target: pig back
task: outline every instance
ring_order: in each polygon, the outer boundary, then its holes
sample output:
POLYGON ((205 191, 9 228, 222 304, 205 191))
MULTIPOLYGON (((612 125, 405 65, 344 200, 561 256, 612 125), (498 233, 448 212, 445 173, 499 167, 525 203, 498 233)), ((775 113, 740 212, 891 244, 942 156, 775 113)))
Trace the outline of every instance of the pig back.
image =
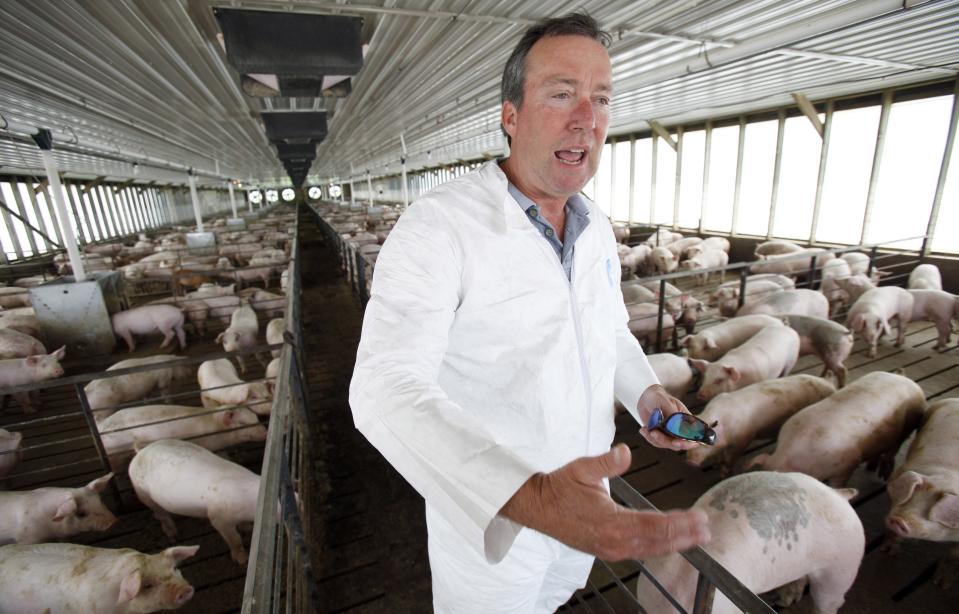
POLYGON ((953 473, 959 480, 959 405, 959 399, 951 398, 937 401, 929 405, 923 416, 921 428, 909 450, 903 466, 897 469, 896 476, 906 469, 928 475, 945 471, 953 473))

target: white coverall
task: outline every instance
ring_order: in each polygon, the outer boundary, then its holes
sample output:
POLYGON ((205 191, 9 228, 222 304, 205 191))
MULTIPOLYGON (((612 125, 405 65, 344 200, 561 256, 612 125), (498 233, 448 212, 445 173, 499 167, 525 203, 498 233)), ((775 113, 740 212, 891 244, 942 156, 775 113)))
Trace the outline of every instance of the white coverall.
POLYGON ((608 452, 614 435, 614 396, 635 415, 639 395, 658 380, 631 332, 619 285, 620 267, 611 226, 601 210, 589 203, 589 224, 576 240, 571 283, 554 249, 534 227, 507 190, 507 178, 495 160, 424 195, 403 214, 379 253, 349 393, 356 426, 426 500, 434 605, 437 612, 552 612, 586 582, 593 558, 497 514, 501 508, 533 473, 552 471, 579 457, 608 452))

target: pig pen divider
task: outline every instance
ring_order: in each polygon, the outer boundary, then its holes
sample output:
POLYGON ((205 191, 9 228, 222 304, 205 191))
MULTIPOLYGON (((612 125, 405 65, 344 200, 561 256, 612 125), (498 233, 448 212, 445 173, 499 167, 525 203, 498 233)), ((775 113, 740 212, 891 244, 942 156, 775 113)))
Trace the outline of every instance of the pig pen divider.
MULTIPOLYGON (((307 409, 308 400, 302 351, 301 280, 299 231, 294 236, 288 286, 283 350, 280 355, 281 365, 275 385, 270 426, 265 446, 256 516, 243 595, 242 613, 249 614, 285 611, 301 613, 322 611, 318 586, 313 570, 309 548, 312 527, 299 508, 309 509, 313 491, 311 465, 315 446, 307 409)), ((305 215, 302 204, 298 213, 305 215)))

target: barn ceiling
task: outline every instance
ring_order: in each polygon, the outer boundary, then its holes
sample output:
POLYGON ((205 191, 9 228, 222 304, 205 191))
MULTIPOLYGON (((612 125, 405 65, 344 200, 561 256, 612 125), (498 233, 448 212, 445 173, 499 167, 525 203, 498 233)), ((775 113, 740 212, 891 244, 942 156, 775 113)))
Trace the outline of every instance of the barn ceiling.
POLYGON ((317 147, 308 182, 371 173, 375 176, 398 172, 404 141, 410 169, 502 153, 506 144, 498 129, 499 79, 506 57, 528 23, 583 7, 613 34, 614 99, 610 135, 644 130, 652 119, 666 125, 790 105, 795 91, 813 100, 955 77, 959 66, 959 0, 659 0, 514 2, 498 0, 339 2, 238 0, 6 0, 0 8, 0 173, 42 170, 36 148, 26 136, 31 126, 53 129, 60 167, 73 174, 183 182, 191 167, 208 185, 229 180, 285 183, 287 174, 264 130, 262 112, 326 112, 328 134, 317 147), (364 65, 346 88, 303 97, 251 97, 219 42, 214 7, 363 17, 364 65))

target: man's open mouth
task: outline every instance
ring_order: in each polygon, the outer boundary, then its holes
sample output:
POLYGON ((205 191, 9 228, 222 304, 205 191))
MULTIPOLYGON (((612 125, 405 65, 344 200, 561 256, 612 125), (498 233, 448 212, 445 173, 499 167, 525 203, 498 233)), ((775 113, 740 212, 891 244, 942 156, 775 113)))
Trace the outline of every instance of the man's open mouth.
POLYGON ((586 153, 585 149, 579 148, 572 148, 570 149, 559 150, 553 153, 561 162, 570 165, 578 165, 582 163, 585 158, 586 153))

